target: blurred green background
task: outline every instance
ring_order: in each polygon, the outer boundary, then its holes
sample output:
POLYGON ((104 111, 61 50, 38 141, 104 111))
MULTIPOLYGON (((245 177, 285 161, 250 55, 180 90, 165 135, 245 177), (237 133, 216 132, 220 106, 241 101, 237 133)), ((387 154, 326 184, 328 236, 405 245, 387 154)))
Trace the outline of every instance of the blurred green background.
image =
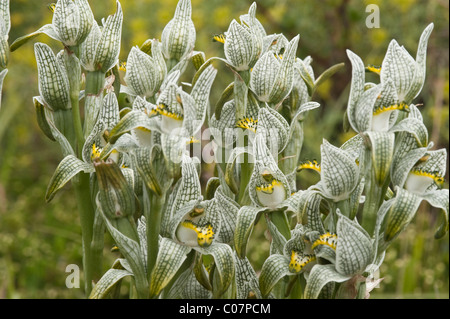
MULTIPOLYGON (((349 49, 361 56, 365 63, 380 65, 390 40, 394 38, 414 56, 421 31, 432 21, 435 25, 429 44, 427 60, 427 80, 417 103, 423 103, 421 109, 432 140, 436 148, 449 147, 449 2, 444 0, 373 0, 369 1, 343 0, 259 0, 257 16, 269 33, 283 33, 290 39, 300 33, 299 58, 311 55, 316 75, 335 63, 345 62, 347 66, 323 85, 313 99, 321 103, 321 108, 310 113, 305 123, 305 140, 302 158, 319 158, 319 147, 323 137, 338 146, 351 135, 342 133, 342 121, 349 93, 350 69, 345 50, 349 49), (380 28, 368 29, 364 23, 368 14, 365 9, 368 4, 377 4, 380 9, 380 28)), ((38 129, 31 97, 38 95, 36 64, 33 51, 33 44, 29 43, 10 55, 9 72, 4 82, 2 107, 0 111, 0 298, 83 298, 82 289, 68 289, 65 285, 67 264, 81 265, 81 240, 75 200, 68 186, 49 204, 45 203, 44 196, 48 181, 61 158, 58 146, 45 138, 38 129)), ((437 216, 441 213, 423 202, 414 221, 388 251, 380 276, 385 278, 380 287, 373 292, 372 298, 449 298, 449 235, 438 241, 433 239, 437 216)), ((125 62, 131 46, 142 44, 147 38, 159 38, 164 27, 173 15, 177 0, 121 0, 124 16, 121 60, 125 62)), ((204 51, 207 57, 224 56, 222 44, 211 42, 212 35, 226 31, 231 20, 247 12, 252 1, 192 0, 194 22, 197 32, 196 49, 204 51)), ((12 0, 11 5, 11 29, 9 42, 23 35, 34 31, 44 24, 51 22, 52 15, 48 8, 49 0, 12 0)), ((248 254, 258 272, 268 253, 268 243, 264 236, 265 224, 261 222, 253 233, 248 254)), ((115 0, 89 0, 97 22, 115 11, 115 0)), ((218 64, 219 75, 216 79, 211 98, 213 105, 222 91, 232 80, 229 70, 218 64)), ((61 45, 41 34, 36 40, 47 43, 57 50, 62 49, 61 45)), ((116 257, 105 247, 105 271, 116 257)), ((300 183, 306 187, 311 183, 305 174, 300 183)))

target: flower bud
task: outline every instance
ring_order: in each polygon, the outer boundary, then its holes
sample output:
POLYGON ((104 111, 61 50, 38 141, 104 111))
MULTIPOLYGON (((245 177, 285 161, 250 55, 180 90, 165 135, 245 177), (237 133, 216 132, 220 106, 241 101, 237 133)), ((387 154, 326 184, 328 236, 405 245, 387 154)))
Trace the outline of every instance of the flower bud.
POLYGON ((263 42, 262 38, 263 34, 255 17, 256 5, 254 2, 250 7, 248 15, 247 14, 240 25, 235 19, 231 23, 228 30, 225 34, 225 39, 224 48, 225 56, 229 63, 238 71, 245 71, 252 67, 258 58, 261 52, 263 42))
POLYGON ((66 46, 76 46, 82 43, 88 35, 92 26, 94 18, 91 9, 87 0, 58 0, 58 1, 55 7, 52 24, 62 43, 66 46))
POLYGON ((94 165, 98 182, 99 190, 99 201, 102 207, 102 210, 107 217, 111 219, 116 219, 132 215, 135 210, 135 200, 133 191, 131 187, 128 183, 118 165, 111 160, 104 162, 97 158, 94 161, 94 165))
POLYGON ((120 50, 122 28, 123 14, 119 1, 117 1, 117 9, 115 14, 108 17, 105 22, 101 30, 94 20, 91 31, 82 45, 80 55, 80 59, 83 66, 89 72, 98 71, 105 73, 117 64, 120 50))
POLYGON ((294 65, 299 36, 296 36, 289 44, 289 45, 284 56, 276 54, 272 51, 266 52, 256 63, 251 73, 250 87, 256 94, 259 100, 265 102, 273 104, 277 104, 284 100, 290 92, 293 85, 294 65))
POLYGON ((158 55, 162 55, 157 41, 154 41, 152 45, 152 57, 135 47, 132 48, 128 56, 126 73, 124 79, 131 92, 142 97, 152 97, 159 89, 167 72, 166 66, 157 62, 158 55))
MULTIPOLYGON (((0 71, 6 68, 8 63, 9 55, 9 50, 10 52, 8 41, 8 36, 10 29, 11 24, 10 23, 9 0, 5 1, 1 1, 0 6, 0 71)), ((0 88, 1 91, 1 85, 0 88)))
POLYGON ((167 24, 163 31, 161 36, 162 48, 164 55, 167 59, 173 59, 179 61, 192 51, 194 47, 196 38, 196 33, 194 25, 191 19, 191 15, 192 9, 190 0, 180 0, 177 5, 173 19, 167 24))
POLYGON ((53 110, 59 110, 70 109, 71 107, 69 95, 69 83, 66 72, 62 64, 58 62, 52 50, 48 45, 40 43, 35 43, 35 52, 38 70, 39 86, 39 91, 46 104, 53 110))

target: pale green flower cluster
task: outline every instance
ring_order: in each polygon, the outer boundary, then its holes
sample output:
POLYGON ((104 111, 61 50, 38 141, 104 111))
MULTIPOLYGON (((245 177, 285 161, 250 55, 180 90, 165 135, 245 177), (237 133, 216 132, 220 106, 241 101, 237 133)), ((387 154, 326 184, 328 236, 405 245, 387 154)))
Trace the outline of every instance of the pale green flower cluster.
MULTIPOLYGON (((412 103, 421 91, 425 77, 426 47, 433 25, 428 26, 420 39, 416 60, 393 39, 380 69, 365 66, 356 54, 348 51, 353 73, 346 119, 356 135, 338 148, 324 139, 320 146, 321 162, 302 159, 303 125, 308 113, 320 106, 311 100, 317 87, 341 68, 342 64, 332 66, 319 76, 315 77, 311 57, 297 58, 300 35, 289 40, 282 34, 268 34, 256 17, 257 5, 253 2, 248 12, 230 23, 228 30, 213 39, 223 43, 224 57, 206 58, 203 52, 195 50, 196 31, 192 19, 191 0, 180 0, 160 39, 151 39, 129 51, 126 63, 119 63, 123 16, 119 0, 115 14, 103 19, 101 27, 95 20, 87 0, 58 0, 54 8, 52 23, 16 40, 11 47, 12 52, 42 33, 62 43, 64 48, 56 54, 47 44, 35 43, 39 93, 34 99, 38 122, 44 134, 60 145, 64 157, 51 178, 46 194, 47 202, 71 180, 78 201, 82 229, 86 292, 90 298, 106 298, 126 277, 132 277, 132 297, 141 298, 330 298, 365 298, 380 279, 374 277, 390 244, 411 221, 423 199, 444 211, 444 222, 436 234, 438 238, 448 232, 448 189, 441 189, 446 167, 446 150, 433 150, 419 109, 412 103), (247 256, 247 248, 254 225, 265 218, 270 241, 270 254, 258 276, 247 256), (217 72, 212 62, 224 63, 234 77, 214 106, 209 98, 217 72), (105 231, 112 236, 121 255, 107 273, 101 274, 105 231), (303 169, 312 169, 320 175, 320 181, 305 190, 298 189, 296 181, 303 169), (201 163, 206 162, 205 141, 214 164, 214 175, 204 182, 201 163), (365 70, 380 73, 380 83, 365 83, 365 70), (188 76, 189 64, 196 71, 189 83, 179 80, 188 76)), ((0 19, 0 36, 9 32, 9 13, 0 19)), ((9 12, 6 1, 1 1, 1 12, 9 12)), ((2 52, 0 68, 7 66, 2 52)))

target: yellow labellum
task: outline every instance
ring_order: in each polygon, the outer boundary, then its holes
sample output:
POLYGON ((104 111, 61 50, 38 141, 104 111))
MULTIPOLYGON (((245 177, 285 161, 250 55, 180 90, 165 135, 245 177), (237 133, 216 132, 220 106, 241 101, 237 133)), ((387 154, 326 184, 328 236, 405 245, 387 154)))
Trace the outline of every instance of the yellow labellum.
POLYGON ((159 104, 161 105, 158 105, 155 111, 159 114, 177 120, 182 120, 183 118, 183 116, 184 115, 169 111, 165 105, 163 104, 159 104))
POLYGON ((381 66, 368 65, 366 68, 368 71, 378 74, 380 74, 381 70, 381 66))
POLYGON ((241 127, 239 128, 247 129, 251 131, 256 132, 256 129, 258 121, 257 119, 249 118, 244 118, 242 119, 241 119, 237 122, 236 127, 241 127))
POLYGON ((311 248, 313 249, 318 246, 321 245, 325 245, 330 247, 335 250, 336 248, 337 240, 337 236, 334 234, 327 233, 320 235, 319 239, 316 240, 313 244, 311 248))
POLYGON ((444 177, 443 177, 437 172, 430 172, 420 169, 414 169, 411 171, 411 175, 412 174, 419 176, 427 177, 433 179, 435 183, 439 186, 441 186, 444 182, 444 177))
POLYGON ((207 247, 211 245, 214 238, 214 233, 212 225, 210 224, 209 223, 203 226, 199 226, 190 220, 186 220, 181 223, 181 226, 194 230, 197 234, 197 241, 199 246, 202 247, 207 247))
POLYGON ((92 146, 91 156, 91 160, 94 160, 95 158, 99 158, 102 151, 102 149, 96 146, 95 143, 92 146))
POLYGON ((223 44, 225 43, 225 39, 226 39, 224 34, 218 34, 213 36, 213 41, 222 43, 223 44))
POLYGON ((119 70, 126 72, 126 62, 120 62, 119 65, 119 70))
POLYGON ((313 170, 319 173, 321 172, 321 168, 319 163, 315 160, 306 160, 308 161, 301 162, 299 166, 297 168, 297 172, 298 172, 304 169, 308 169, 313 170))
POLYGON ((291 254, 291 256, 289 266, 289 270, 294 273, 299 273, 305 266, 311 262, 316 260, 316 259, 315 255, 302 255, 296 251, 294 249, 291 254))
POLYGON ((409 106, 403 102, 399 104, 395 104, 387 106, 382 106, 378 107, 373 111, 373 115, 378 115, 385 112, 390 111, 398 110, 407 111, 409 108, 409 106))
POLYGON ((264 184, 260 186, 257 186, 256 189, 257 191, 261 191, 265 193, 272 194, 275 187, 278 186, 282 186, 282 183, 279 181, 275 179, 274 178, 270 184, 264 184))
POLYGON ((51 3, 47 5, 48 8, 53 14, 55 11, 56 4, 55 3, 51 3))

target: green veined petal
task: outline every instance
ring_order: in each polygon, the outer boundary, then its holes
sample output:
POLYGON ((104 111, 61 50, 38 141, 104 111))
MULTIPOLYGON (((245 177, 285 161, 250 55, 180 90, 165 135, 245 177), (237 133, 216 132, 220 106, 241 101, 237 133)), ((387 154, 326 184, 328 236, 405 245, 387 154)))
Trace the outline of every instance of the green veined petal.
POLYGON ((312 269, 308 278, 307 284, 305 288, 305 292, 304 294, 306 299, 317 299, 320 293, 324 286, 330 282, 336 282, 338 283, 346 281, 352 277, 348 276, 338 273, 332 264, 327 265, 315 265, 312 269))
POLYGON ((154 268, 151 274, 150 287, 150 297, 156 297, 161 291, 170 281, 177 272, 187 257, 187 255, 192 248, 178 244, 167 238, 162 238, 160 242, 157 260, 154 268))
POLYGON ((106 297, 111 290, 119 281, 125 277, 129 276, 133 276, 133 274, 127 270, 117 269, 109 269, 100 279, 93 288, 89 297, 89 299, 102 299, 106 297))
POLYGON ((273 288, 280 279, 287 275, 293 275, 289 270, 289 259, 283 255, 279 255, 275 254, 270 256, 266 260, 263 265, 259 279, 259 283, 261 291, 262 297, 267 297, 273 288))
POLYGON ((50 181, 49 185, 47 189, 45 198, 47 202, 51 201, 55 195, 58 190, 59 190, 70 180, 77 174, 82 171, 86 173, 90 173, 94 172, 94 167, 80 160, 73 155, 68 155, 62 160, 56 169, 50 181))

